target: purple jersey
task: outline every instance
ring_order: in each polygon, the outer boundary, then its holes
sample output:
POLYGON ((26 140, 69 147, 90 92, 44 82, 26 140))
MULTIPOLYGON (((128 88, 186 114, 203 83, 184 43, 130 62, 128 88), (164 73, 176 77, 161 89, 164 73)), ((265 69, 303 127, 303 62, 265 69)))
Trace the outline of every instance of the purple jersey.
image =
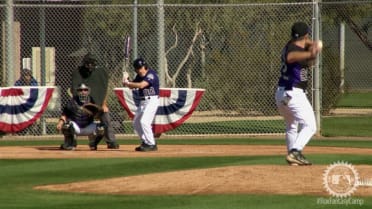
MULTIPOLYGON (((81 102, 80 101, 78 96, 74 96, 72 100, 63 108, 62 113, 67 117, 68 121, 73 121, 81 128, 87 127, 90 124, 94 122, 94 116, 91 115, 84 111, 83 112, 82 106, 85 104, 81 102)), ((90 103, 95 104, 93 99, 90 95, 87 103, 90 103)))
POLYGON ((159 95, 159 79, 157 74, 154 70, 150 69, 149 69, 144 77, 140 77, 138 74, 133 81, 136 82, 140 82, 145 81, 149 83, 150 84, 146 87, 142 89, 139 89, 139 96, 141 97, 150 96, 154 96, 159 95))
POLYGON ((284 48, 282 51, 281 60, 282 64, 281 69, 281 75, 279 79, 278 85, 282 87, 285 87, 285 90, 290 90, 294 87, 305 89, 307 88, 308 74, 309 71, 307 62, 301 62, 287 63, 287 56, 289 52, 298 51, 305 51, 307 50, 296 45, 291 42, 289 42, 284 48))

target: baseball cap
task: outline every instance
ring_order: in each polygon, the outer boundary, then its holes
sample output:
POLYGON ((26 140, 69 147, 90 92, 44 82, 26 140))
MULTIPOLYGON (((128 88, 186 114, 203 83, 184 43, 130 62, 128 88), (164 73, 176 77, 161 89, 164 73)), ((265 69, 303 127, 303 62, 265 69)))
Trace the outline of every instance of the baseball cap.
POLYGON ((93 64, 95 65, 97 60, 93 54, 89 53, 87 53, 83 58, 82 62, 82 66, 84 66, 86 64, 93 64))
POLYGON ((292 38, 296 39, 306 35, 306 34, 310 33, 310 29, 308 25, 306 23, 302 22, 297 22, 292 25, 291 34, 292 38))

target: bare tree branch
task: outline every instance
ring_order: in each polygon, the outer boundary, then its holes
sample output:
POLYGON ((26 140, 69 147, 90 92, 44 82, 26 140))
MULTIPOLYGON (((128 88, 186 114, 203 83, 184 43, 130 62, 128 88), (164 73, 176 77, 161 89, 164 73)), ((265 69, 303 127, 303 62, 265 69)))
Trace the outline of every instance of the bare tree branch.
MULTIPOLYGON (((193 60, 193 65, 189 65, 186 75, 187 80, 187 84, 188 88, 192 88, 192 75, 193 67, 195 63, 194 64, 195 60, 194 58, 193 60)), ((194 53, 192 53, 192 56, 194 56, 194 53)))
MULTIPOLYGON (((178 34, 176 29, 176 25, 173 26, 172 30, 175 36, 175 41, 173 45, 166 51, 164 61, 165 61, 165 65, 166 85, 168 86, 175 87, 176 85, 176 80, 180 72, 184 66, 191 55, 193 55, 193 48, 198 36, 202 34, 202 29, 199 27, 200 23, 199 21, 196 25, 195 33, 190 46, 185 57, 178 66, 176 72, 175 72, 172 77, 169 73, 168 62, 167 55, 174 49, 178 46, 178 34)), ((191 74, 192 70, 190 68, 187 72, 188 87, 192 85, 191 78, 191 74)))
POLYGON ((178 36, 176 28, 176 23, 172 28, 172 30, 175 36, 175 41, 173 45, 166 51, 165 55, 166 55, 172 50, 177 47, 178 43, 178 36))
POLYGON ((185 57, 178 66, 176 71, 174 75, 172 77, 173 82, 173 86, 171 87, 175 87, 176 83, 175 81, 181 70, 182 69, 192 53, 193 53, 193 47, 198 37, 198 36, 202 34, 202 30, 199 25, 200 25, 200 23, 199 21, 196 25, 195 33, 190 46, 185 57))
POLYGON ((165 68, 166 82, 167 86, 170 85, 172 85, 174 82, 171 76, 169 75, 167 54, 172 50, 176 48, 178 44, 178 36, 176 28, 176 24, 174 24, 174 27, 173 25, 172 30, 175 36, 175 41, 173 45, 166 51, 164 59, 165 59, 165 68))
POLYGON ((368 39, 368 33, 364 31, 363 30, 363 29, 358 26, 351 18, 352 17, 347 17, 346 20, 348 24, 355 34, 357 35, 364 45, 366 45, 371 51, 372 49, 372 41, 371 43, 368 39))

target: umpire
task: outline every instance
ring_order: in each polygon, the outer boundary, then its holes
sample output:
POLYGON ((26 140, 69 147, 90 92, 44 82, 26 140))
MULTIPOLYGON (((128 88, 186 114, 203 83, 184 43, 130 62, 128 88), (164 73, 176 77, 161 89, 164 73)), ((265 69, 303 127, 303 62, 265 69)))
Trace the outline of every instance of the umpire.
POLYGON ((110 114, 109 113, 109 109, 107 105, 107 101, 108 81, 109 80, 107 72, 102 68, 97 67, 97 60, 92 54, 88 53, 84 57, 81 64, 77 69, 73 71, 72 76, 72 94, 76 96, 78 92, 76 90, 80 83, 84 83, 89 86, 91 91, 90 94, 93 98, 96 104, 102 107, 104 113, 102 115, 100 119, 105 127, 105 139, 108 149, 119 149, 119 145, 116 140, 113 127, 112 127, 110 114))

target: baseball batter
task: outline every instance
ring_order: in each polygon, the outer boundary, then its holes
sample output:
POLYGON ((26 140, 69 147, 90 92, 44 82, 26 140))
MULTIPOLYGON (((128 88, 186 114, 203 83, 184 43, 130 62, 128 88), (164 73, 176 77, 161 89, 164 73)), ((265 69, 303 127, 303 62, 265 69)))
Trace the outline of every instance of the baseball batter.
POLYGON ((316 131, 316 122, 313 109, 306 95, 308 76, 309 71, 317 55, 321 50, 321 49, 316 42, 310 39, 310 30, 307 24, 302 22, 297 22, 293 24, 291 31, 291 39, 285 46, 282 51, 281 57, 282 65, 280 70, 281 74, 279 79, 278 86, 275 96, 276 104, 280 113, 284 118, 286 125, 286 139, 288 154, 285 160, 291 165, 311 165, 311 162, 306 159, 302 153, 304 148, 316 131))
POLYGON ((133 125, 136 132, 139 136, 141 140, 141 145, 135 148, 135 151, 157 151, 157 146, 152 128, 152 123, 159 105, 159 79, 157 73, 152 69, 150 69, 144 59, 138 58, 133 62, 133 66, 137 74, 133 81, 128 81, 128 76, 126 73, 123 77, 123 85, 132 89, 138 89, 140 98, 141 99, 139 107, 136 111, 135 116, 133 121, 133 125))

